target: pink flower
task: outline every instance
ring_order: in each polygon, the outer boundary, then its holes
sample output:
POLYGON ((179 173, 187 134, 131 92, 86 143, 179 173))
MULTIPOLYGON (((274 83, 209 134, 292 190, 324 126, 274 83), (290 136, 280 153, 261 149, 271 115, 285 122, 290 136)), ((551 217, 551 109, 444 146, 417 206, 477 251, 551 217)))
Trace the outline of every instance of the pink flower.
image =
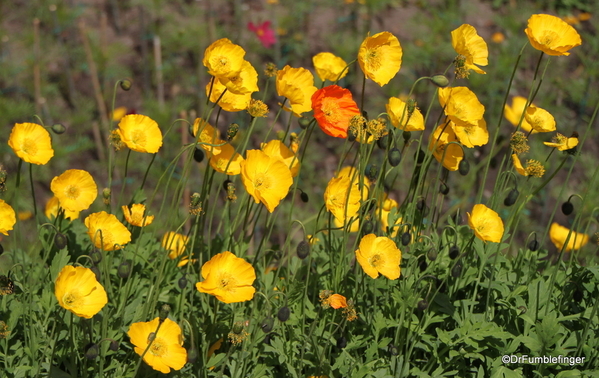
POLYGON ((266 21, 259 25, 255 25, 251 22, 248 23, 248 29, 256 34, 259 39, 264 47, 269 48, 276 43, 276 39, 275 35, 274 30, 270 27, 271 23, 270 21, 266 21))

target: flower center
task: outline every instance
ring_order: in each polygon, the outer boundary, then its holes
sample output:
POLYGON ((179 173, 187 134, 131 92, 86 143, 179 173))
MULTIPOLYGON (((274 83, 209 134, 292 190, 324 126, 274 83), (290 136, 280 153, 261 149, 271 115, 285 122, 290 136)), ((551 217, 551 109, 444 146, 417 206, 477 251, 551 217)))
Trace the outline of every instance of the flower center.
POLYGON ((272 183, 270 177, 263 173, 258 173, 255 178, 254 181, 254 188, 258 190, 264 189, 268 189, 270 188, 272 183))
POLYGON ((33 140, 29 138, 25 138, 22 143, 21 148, 22 151, 29 155, 33 156, 37 154, 38 150, 37 146, 34 140, 33 140))
POLYGON ((545 30, 539 39, 540 43, 546 46, 548 46, 554 43, 559 37, 559 35, 555 32, 551 30, 545 30))
POLYGON ((149 350, 150 353, 155 356, 160 357, 164 356, 167 352, 167 348, 166 343, 161 339, 163 338, 155 338, 149 350))
POLYGON ((222 70, 227 70, 230 65, 229 59, 228 58, 224 56, 221 56, 217 58, 217 69, 222 70))
POLYGON ((233 275, 229 273, 222 273, 221 277, 220 278, 218 287, 220 290, 227 291, 232 291, 237 285, 237 281, 233 275))
POLYGON ((77 308, 81 306, 82 304, 82 297, 78 290, 73 290, 69 292, 68 292, 64 295, 62 299, 65 306, 65 307, 70 308, 77 308))
POLYGON ((376 268, 384 263, 384 261, 380 254, 376 254, 370 258, 369 262, 372 267, 376 268))
POLYGON ((372 49, 367 52, 366 57, 366 64, 369 71, 378 71, 381 66, 381 58, 378 49, 372 49))
POLYGON ((72 200, 76 200, 80 195, 80 190, 77 186, 71 185, 65 189, 65 196, 70 199, 72 200))
POLYGON ((322 110, 326 117, 328 122, 332 122, 333 123, 339 121, 339 106, 337 102, 333 99, 325 98, 323 101, 322 106, 322 110))
POLYGON ((146 135, 144 131, 137 129, 139 130, 134 130, 131 135, 132 142, 137 145, 144 146, 146 145, 146 141, 147 141, 146 135))

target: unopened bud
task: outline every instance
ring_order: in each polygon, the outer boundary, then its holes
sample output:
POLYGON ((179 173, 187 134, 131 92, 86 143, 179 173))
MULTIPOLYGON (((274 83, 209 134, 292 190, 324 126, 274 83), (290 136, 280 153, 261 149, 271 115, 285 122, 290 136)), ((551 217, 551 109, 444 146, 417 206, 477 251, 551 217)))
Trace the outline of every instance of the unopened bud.
POLYGON ((281 308, 280 308, 277 314, 277 318, 282 322, 286 322, 289 319, 290 315, 290 311, 289 307, 285 306, 281 308))
POLYGON ((127 91, 128 91, 131 89, 132 85, 132 81, 128 79, 124 79, 119 81, 119 84, 122 90, 127 91))
POLYGON ((459 254, 459 249, 454 243, 449 249, 449 256, 451 259, 455 259, 459 254))
POLYGON ((427 309, 429 305, 428 301, 424 300, 422 300, 418 302, 417 307, 420 311, 423 311, 427 309))
POLYGON ((451 272, 451 276, 454 278, 456 278, 460 276, 462 272, 463 266, 463 265, 460 259, 459 261, 455 262, 457 263, 452 267, 451 272))
POLYGON ((92 360, 98 357, 99 353, 99 349, 97 344, 93 343, 91 343, 87 345, 85 349, 85 357, 90 360, 92 360))
POLYGON ((394 344, 390 343, 387 348, 389 354, 393 356, 397 356, 399 354, 399 350, 398 349, 394 344))
POLYGON ((449 192, 449 188, 446 183, 442 182, 441 183, 439 187, 439 193, 441 193, 443 195, 447 195, 449 192))
POLYGON ((54 133, 58 135, 62 134, 66 131, 66 127, 63 125, 59 123, 52 125, 52 128, 51 128, 54 133))
POLYGON ((300 197, 301 201, 305 203, 309 202, 309 198, 307 194, 308 193, 302 192, 301 191, 300 197))
POLYGON ((573 204, 569 201, 565 202, 564 202, 561 207, 562 213, 565 215, 569 215, 573 213, 574 208, 573 204))
POLYGON ((528 249, 533 252, 537 251, 539 249, 540 245, 536 238, 536 237, 528 243, 528 249))
POLYGON ((578 289, 574 290, 573 294, 572 294, 574 301, 579 302, 580 302, 583 300, 584 294, 582 290, 577 288, 578 289))
POLYGON ((388 158, 389 163, 392 167, 396 167, 400 163, 401 159, 401 153, 399 149, 398 148, 394 148, 390 150, 389 149, 388 158))
POLYGON ((385 135, 383 136, 377 140, 377 145, 380 149, 385 150, 386 150, 388 143, 388 137, 389 136, 385 135))
POLYGON ((67 245, 68 241, 67 236, 59 232, 58 231, 55 235, 54 240, 54 245, 60 250, 64 249, 67 245))
POLYGON ((519 195, 519 191, 515 188, 511 190, 510 191, 504 200, 504 205, 509 207, 515 204, 517 200, 519 195))
POLYGON ((120 278, 124 279, 128 278, 131 272, 132 264, 130 260, 126 260, 119 265, 117 270, 117 274, 120 278))
POLYGON ((427 253, 427 257, 430 261, 434 261, 437 259, 438 253, 436 249, 436 248, 432 247, 427 253))
POLYGON ((187 285, 188 281, 186 277, 187 276, 182 276, 178 281, 178 286, 182 291, 187 285))
POLYGON ((193 157, 196 162, 200 163, 204 160, 205 156, 203 149, 197 145, 194 151, 193 157))
POLYGON ((117 351, 119 348, 119 342, 115 340, 112 340, 109 345, 109 349, 113 351, 117 351))
POLYGON ((458 170, 459 172, 462 176, 466 176, 469 173, 470 165, 469 163, 464 157, 460 162, 458 166, 458 170))
POLYGON ((347 345, 347 339, 343 336, 342 336, 337 339, 336 346, 338 349, 342 349, 346 347, 347 345))
POLYGON ((402 234, 401 241, 402 245, 405 246, 409 245, 411 241, 411 236, 409 231, 407 231, 402 234))
POLYGON ((90 254, 91 259, 94 264, 97 265, 102 261, 103 257, 103 255, 101 251, 97 249, 94 248, 94 249, 90 254))
POLYGON ((447 77, 443 75, 435 75, 431 77, 430 76, 430 81, 436 86, 440 88, 444 88, 448 86, 449 85, 449 81, 447 77))
POLYGON ((94 274, 96 278, 96 279, 99 283, 101 280, 101 272, 98 266, 96 265, 94 265, 90 267, 90 269, 94 274))
POLYGON ((271 316, 267 316, 269 317, 264 318, 261 324, 261 328, 263 331, 263 332, 267 333, 271 332, 274 326, 274 320, 271 316))
POLYGON ((303 129, 306 129, 310 123, 310 121, 306 118, 302 118, 304 117, 300 118, 298 122, 300 127, 303 129))
POLYGON ((197 349, 193 346, 191 346, 187 351, 187 362, 192 363, 192 364, 196 362, 198 357, 198 353, 197 349))
POLYGON ((362 228, 362 234, 365 235, 372 233, 372 232, 374 228, 373 222, 369 221, 371 220, 366 220, 363 225, 362 228))
POLYGON ((159 321, 162 322, 167 318, 171 310, 171 307, 167 304, 163 304, 159 312, 159 321))
POLYGON ((409 131, 403 131, 402 136, 405 142, 407 143, 411 138, 411 132, 409 131))
POLYGON ((303 260, 304 259, 309 255, 310 251, 310 246, 308 242, 304 240, 303 240, 298 243, 298 244, 296 248, 296 252, 298 257, 303 260))
POLYGON ((422 255, 418 260, 418 266, 421 272, 423 272, 427 269, 428 265, 428 264, 425 257, 422 255))

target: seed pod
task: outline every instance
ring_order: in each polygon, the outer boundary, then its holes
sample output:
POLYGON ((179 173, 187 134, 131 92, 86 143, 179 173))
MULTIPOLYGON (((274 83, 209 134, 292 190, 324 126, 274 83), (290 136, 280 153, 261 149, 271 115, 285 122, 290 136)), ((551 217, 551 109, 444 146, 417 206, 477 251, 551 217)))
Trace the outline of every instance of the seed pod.
POLYGON ((132 265, 130 260, 126 260, 120 264, 117 270, 117 274, 120 278, 124 279, 128 278, 131 272, 132 265))
POLYGON ((451 276, 454 278, 456 278, 460 276, 462 272, 463 266, 462 261, 460 260, 456 262, 456 264, 452 267, 451 272, 451 276))
POLYGON ((511 190, 510 191, 504 200, 504 205, 509 207, 515 204, 517 200, 519 195, 519 191, 515 188, 511 190))
POLYGON ((301 240, 298 244, 296 248, 297 257, 303 260, 310 254, 310 244, 305 240, 301 240))
POLYGON ((58 135, 62 134, 66 131, 66 127, 63 125, 59 123, 52 125, 52 127, 51 128, 54 133, 58 135))
POLYGON ((237 134, 239 130, 239 125, 235 123, 231 123, 227 129, 226 133, 226 137, 227 141, 230 141, 234 139, 237 134))
POLYGON ((188 281, 186 277, 187 276, 182 276, 178 281, 178 285, 181 290, 185 289, 185 288, 187 285, 188 281))
POLYGON ((449 81, 447 77, 443 75, 439 74, 431 77, 430 80, 434 85, 440 88, 443 88, 448 86, 449 85, 449 81))
POLYGON ((342 336, 337 339, 336 346, 338 349, 342 349, 346 347, 347 345, 347 339, 343 336, 342 336))
POLYGON ((441 193, 443 195, 447 195, 449 192, 449 187, 445 184, 447 183, 441 182, 440 186, 439 187, 439 193, 441 193))
POLYGON ((132 81, 128 79, 124 79, 119 81, 119 84, 122 90, 127 91, 128 91, 131 89, 132 85, 132 81))
POLYGON ((392 167, 396 167, 400 163, 401 159, 401 153, 399 149, 395 147, 388 151, 388 159, 389 163, 392 167))
POLYGON ((194 159, 197 163, 201 163, 204 159, 205 158, 205 154, 203 150, 201 148, 197 148, 197 146, 194 151, 193 157, 194 159))
POLYGON ((459 172, 462 176, 466 176, 469 173, 470 165, 469 163, 464 157, 460 162, 458 166, 458 170, 459 172))
POLYGON ((119 342, 115 340, 113 340, 110 342, 109 349, 113 351, 117 351, 119 348, 119 342))
POLYGON ((411 241, 411 235, 409 231, 407 231, 402 234, 401 241, 402 245, 405 246, 409 245, 411 241))
POLYGON ((535 239, 531 240, 528 244, 528 249, 533 252, 538 250, 540 246, 539 243, 536 239, 536 236, 535 239))
POLYGON ((261 328, 263 331, 263 332, 267 333, 271 332, 274 326, 274 320, 272 317, 268 316, 269 317, 264 318, 261 324, 261 328))
POLYGON ((569 215, 573 213, 574 208, 573 204, 569 201, 565 202, 564 202, 561 207, 562 213, 565 215, 569 215))
POLYGON ((67 245, 68 241, 67 236, 59 232, 58 231, 55 235, 54 240, 54 245, 60 250, 64 249, 67 245))
POLYGON ((167 304, 163 304, 159 312, 159 321, 162 322, 167 318, 171 310, 171 307, 167 304))
POLYGON ((458 245, 453 244, 449 249, 449 256, 451 259, 455 259, 459 254, 459 248, 456 246, 458 245))
POLYGON ((223 182, 223 188, 226 192, 228 189, 229 184, 232 184, 232 181, 228 179, 223 182))
POLYGON ((424 298, 423 300, 419 301, 417 305, 418 310, 423 311, 427 309, 429 305, 428 300, 427 302, 424 298))
POLYGON ((309 197, 306 192, 301 192, 300 197, 301 201, 305 203, 309 202, 309 197))
POLYGON ((289 307, 285 306, 283 307, 281 307, 278 312, 277 315, 278 320, 282 322, 286 322, 289 319, 290 315, 290 311, 289 307))
POLYGON ((233 333, 238 335, 242 333, 245 327, 244 326, 244 322, 240 321, 238 321, 234 323, 232 330, 233 333))
POLYGON ((87 359, 92 360, 98 357, 99 353, 99 349, 97 344, 93 343, 89 343, 91 344, 86 345, 84 354, 87 359))

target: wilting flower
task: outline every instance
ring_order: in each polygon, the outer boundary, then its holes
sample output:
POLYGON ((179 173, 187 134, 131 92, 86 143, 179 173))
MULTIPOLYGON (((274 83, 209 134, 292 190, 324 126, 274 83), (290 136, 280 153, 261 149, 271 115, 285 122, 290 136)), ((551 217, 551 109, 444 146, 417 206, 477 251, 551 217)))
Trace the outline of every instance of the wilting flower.
POLYGON ((84 221, 93 244, 97 247, 106 251, 111 251, 121 249, 123 245, 128 244, 131 240, 131 234, 127 228, 117 219, 115 215, 106 213, 105 211, 94 213, 89 215, 84 221))
POLYGON ((473 126, 469 125, 465 126, 459 126, 450 121, 450 125, 453 129, 458 140, 465 146, 469 148, 473 148, 476 146, 482 146, 487 144, 489 139, 489 135, 484 117, 479 120, 478 126, 473 126))
POLYGON ((392 34, 388 32, 383 32, 367 37, 362 43, 358 52, 358 61, 362 70, 367 78, 372 80, 381 86, 387 84, 397 73, 400 69, 403 51, 397 38, 392 34))
POLYGON ((127 147, 134 151, 146 153, 157 153, 162 145, 162 134, 158 125, 155 121, 148 117, 140 114, 132 114, 122 117, 119 123, 117 131, 120 137, 121 141, 127 145, 127 147))
POLYGON ((179 325, 175 322, 166 317, 161 324, 159 316, 153 320, 148 322, 139 322, 131 324, 127 333, 136 353, 143 356, 144 361, 155 370, 168 374, 171 369, 176 370, 180 370, 187 363, 187 352, 183 346, 183 340, 182 331, 179 325), (143 355, 146 349, 149 350, 143 355))
POLYGON ((526 121, 530 124, 532 129, 537 132, 550 132, 556 130, 556 123, 554 118, 548 111, 530 104, 525 113, 525 117, 526 121))
POLYGON ((256 203, 262 202, 267 207, 268 211, 272 213, 282 199, 286 196, 293 181, 291 172, 287 165, 277 158, 269 156, 261 150, 247 150, 247 159, 241 163, 241 174, 242 182, 247 191, 254 199, 256 203))
POLYGON ((346 138, 350 120, 353 116, 360 115, 360 111, 349 90, 335 85, 331 85, 318 90, 312 95, 312 108, 314 111, 314 117, 317 121, 322 131, 333 137, 346 138))
POLYGON ((175 259, 180 256, 185 252, 187 241, 188 243, 188 237, 182 234, 177 233, 172 231, 166 233, 163 237, 161 243, 162 247, 169 251, 169 255, 168 255, 170 259, 175 259))
POLYGON ((552 56, 556 56, 569 55, 568 49, 581 45, 582 42, 580 36, 573 27, 557 17, 545 14, 537 14, 531 16, 528 21, 528 26, 525 30, 531 44, 534 48, 552 56))
POLYGON ((271 27, 271 21, 264 21, 262 24, 255 25, 251 22, 248 23, 248 30, 254 32, 259 39, 262 44, 265 48, 269 48, 276 43, 276 37, 274 31, 271 27))
POLYGON ((0 233, 5 234, 3 235, 8 235, 8 231, 12 230, 14 225, 16 222, 16 214, 13 208, 7 203, 4 200, 0 199, 0 233))
POLYGON ((360 208, 360 201, 361 195, 357 179, 352 182, 350 177, 344 176, 339 177, 335 177, 330 180, 324 194, 324 199, 327 210, 331 212, 338 222, 344 225, 346 220, 355 216, 360 208))
POLYGON ((236 175, 240 174, 241 170, 241 164, 244 160, 240 154, 236 152, 234 147, 228 143, 220 147, 220 153, 211 155, 210 158, 210 166, 218 172, 223 173, 229 175, 236 175))
POLYGON ((520 131, 515 131, 512 135, 510 139, 510 146, 516 154, 521 154, 529 151, 530 147, 528 144, 528 138, 524 133, 520 131))
POLYGON ((500 242, 504 232, 504 226, 502 220, 496 212, 482 204, 478 204, 473 207, 472 214, 468 213, 468 222, 470 227, 479 239, 485 242, 489 241, 498 243, 500 242))
POLYGON ((464 155, 462 148, 458 144, 450 142, 457 142, 457 138, 451 126, 439 125, 431 135, 429 139, 429 150, 433 150, 433 156, 447 169, 451 171, 457 171, 460 161, 463 159, 464 155))
POLYGON ((447 117, 458 126, 478 126, 480 121, 483 117, 485 110, 484 106, 480 102, 475 94, 468 87, 447 87, 438 89, 440 106, 442 106, 447 117))
POLYGON ((530 159, 526 161, 526 166, 524 167, 521 162, 517 154, 512 154, 513 165, 517 172, 524 176, 541 177, 545 174, 545 169, 541 162, 537 161, 539 160, 530 159))
POLYGON ((207 152, 214 154, 218 154, 221 152, 221 148, 225 141, 221 140, 219 134, 218 130, 216 129, 207 122, 200 118, 196 118, 194 122, 193 129, 193 134, 197 139, 199 146, 207 152))
POLYGON ((555 246, 560 252, 563 248, 565 252, 569 252, 572 250, 577 250, 583 247, 588 242, 589 238, 587 234, 575 232, 565 227, 553 222, 551 226, 549 231, 549 235, 550 239, 555 246), (566 243, 566 239, 568 239, 567 246, 566 243))
POLYGON ((279 140, 275 139, 261 145, 261 149, 264 153, 270 157, 277 159, 284 163, 290 169, 292 177, 296 177, 298 175, 300 166, 299 158, 283 143, 279 140))
POLYGON ((207 293, 213 295, 219 300, 226 303, 230 303, 247 301, 252 299, 256 290, 252 285, 256 277, 255 271, 251 264, 241 258, 236 257, 233 253, 226 251, 214 256, 202 266, 201 273, 204 281, 196 283, 196 287, 199 292, 207 293))
POLYGON ((218 100, 218 105, 224 110, 230 112, 237 112, 246 110, 251 100, 251 91, 244 94, 236 94, 229 90, 225 91, 228 88, 219 80, 215 78, 206 85, 206 94, 211 102, 215 104, 218 100))
POLYGON ((557 133, 552 142, 544 142, 544 144, 550 147, 554 147, 561 151, 565 151, 573 149, 577 146, 579 141, 577 136, 569 137, 569 138, 559 133, 557 133))
POLYGON ((528 176, 528 174, 524 168, 517 154, 512 154, 512 159, 513 165, 516 170, 519 174, 524 176, 528 176))
POLYGON ((211 44, 205 51, 203 60, 203 64, 208 70, 209 74, 218 78, 229 78, 237 75, 242 68, 245 52, 241 47, 232 43, 228 38, 222 38, 211 44))
MULTIPOLYGON (((52 219, 53 217, 57 217, 60 207, 59 201, 57 197, 53 196, 46 204, 45 209, 45 214, 48 219, 52 219)), ((71 220, 79 218, 79 211, 71 211, 64 209, 65 212, 64 217, 71 220)))
POLYGON ((96 276, 92 270, 84 267, 67 265, 59 273, 55 283, 55 295, 60 306, 78 316, 89 319, 99 312, 108 302, 106 292, 101 284, 97 281, 96 276))
POLYGON ((347 302, 346 298, 342 295, 338 294, 333 294, 332 290, 322 290, 319 294, 321 304, 323 308, 327 308, 332 307, 333 309, 346 308, 347 306, 347 302))
POLYGON ((381 274, 389 279, 394 280, 400 277, 400 272, 401 252, 397 247, 394 241, 386 237, 378 237, 374 234, 368 234, 361 239, 358 250, 356 250, 356 258, 366 274, 371 277, 376 279, 381 274))
POLYGON ((293 68, 287 65, 282 69, 277 72, 276 81, 277 95, 285 97, 289 100, 291 108, 286 110, 292 111, 298 118, 302 113, 310 111, 312 104, 311 100, 312 96, 317 89, 314 85, 314 79, 312 73, 308 70, 304 68, 293 68))
MULTIPOLYGON (((521 96, 514 96, 512 99, 512 106, 506 104, 504 108, 504 115, 507 120, 513 125, 517 127, 521 120, 522 116, 526 109, 527 99, 521 96)), ((520 125, 523 130, 527 132, 531 132, 532 128, 528 122, 525 117, 520 125)))
POLYGON ((347 68, 347 63, 341 58, 329 52, 321 52, 313 57, 312 59, 316 72, 319 77, 323 82, 327 80, 335 82, 340 79, 346 76, 348 72, 347 68))
POLYGON ((82 211, 88 209, 97 197, 98 193, 97 187, 92 177, 88 172, 83 170, 71 169, 54 178, 51 183, 51 190, 58 199, 61 207, 69 211, 82 211))
POLYGON ((488 65, 488 48, 486 43, 483 38, 478 35, 476 29, 472 26, 468 24, 464 24, 451 32, 452 42, 452 46, 458 54, 464 57, 464 67, 465 71, 472 70, 480 74, 485 74, 485 72, 477 66, 484 66, 488 65))
POLYGON ((19 158, 28 163, 39 165, 45 165, 54 155, 54 151, 52 147, 50 134, 43 126, 32 123, 16 123, 12 130, 8 140, 8 144, 19 158))
POLYGON ((134 226, 140 227, 144 227, 149 225, 154 221, 154 216, 144 215, 146 209, 144 204, 132 204, 130 209, 128 206, 122 206, 123 213, 127 222, 134 226))
POLYGON ((419 109, 415 105, 411 106, 397 97, 391 97, 386 105, 386 111, 393 126, 404 131, 420 131, 425 129, 424 120, 423 116, 419 109))

